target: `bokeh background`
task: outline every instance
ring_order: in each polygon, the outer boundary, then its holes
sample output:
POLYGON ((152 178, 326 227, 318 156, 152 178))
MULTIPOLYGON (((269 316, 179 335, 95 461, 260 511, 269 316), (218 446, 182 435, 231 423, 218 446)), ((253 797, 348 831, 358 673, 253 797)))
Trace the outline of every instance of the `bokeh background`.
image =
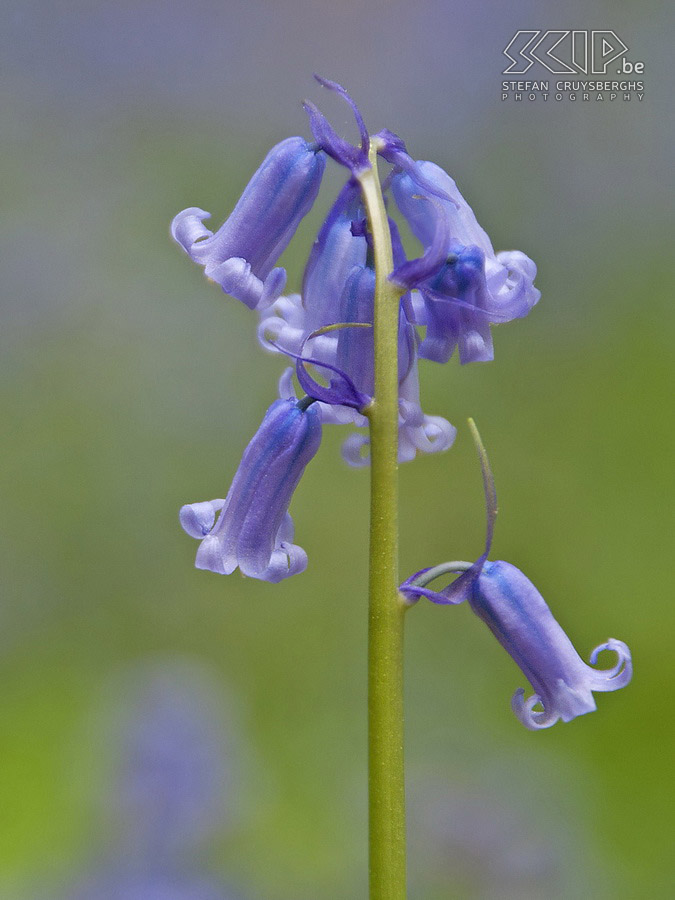
MULTIPOLYGON (((3 898, 348 900, 365 896, 365 674, 367 475, 340 462, 340 431, 330 429, 292 504, 298 538, 311 557, 308 572, 277 586, 195 571, 195 545, 177 526, 179 505, 224 494, 244 447, 274 396, 281 361, 257 350, 252 314, 212 286, 169 239, 168 222, 184 206, 201 205, 220 223, 271 144, 291 134, 309 134, 299 101, 310 96, 350 135, 348 112, 311 81, 314 70, 348 85, 373 131, 387 126, 403 135, 413 156, 433 159, 451 171, 498 249, 522 248, 538 263, 541 303, 527 319, 496 329, 494 364, 422 366, 424 407, 461 427, 453 450, 402 467, 402 575, 447 558, 475 558, 483 541, 482 483, 464 419, 475 416, 491 454, 501 503, 493 555, 516 563, 534 580, 583 655, 610 635, 628 641, 635 659, 634 683, 622 692, 598 696, 600 711, 544 733, 528 733, 511 714, 508 701, 524 678, 471 611, 420 604, 409 615, 407 645, 407 733, 411 897, 422 900, 456 897, 672 897, 673 605, 672 598, 672 252, 672 7, 664 3, 500 3, 228 0, 4 1, 0 28, 2 217, 0 660, 0 894, 3 898), (643 102, 500 102, 502 50, 517 29, 614 29, 646 67, 643 102)), ((284 258, 293 285, 339 176, 333 175, 284 258)))

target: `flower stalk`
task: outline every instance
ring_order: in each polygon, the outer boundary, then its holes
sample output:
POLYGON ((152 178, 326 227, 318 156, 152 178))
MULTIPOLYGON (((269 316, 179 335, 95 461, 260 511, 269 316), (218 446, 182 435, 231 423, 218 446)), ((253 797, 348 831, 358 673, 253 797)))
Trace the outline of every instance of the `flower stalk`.
POLYGON ((377 171, 377 146, 372 142, 369 155, 371 166, 358 174, 372 238, 376 275, 374 309, 374 399, 366 411, 370 432, 371 488, 368 660, 369 858, 370 900, 403 900, 406 895, 405 807, 403 736, 403 628, 406 606, 398 592, 398 430, 399 414, 398 381, 398 341, 400 288, 387 279, 394 267, 391 235, 377 171))
POLYGON ((403 680, 403 630, 405 611, 423 598, 447 607, 466 601, 518 664, 535 691, 527 700, 520 688, 511 700, 514 713, 528 729, 541 729, 595 710, 594 692, 616 691, 630 682, 633 667, 628 646, 612 637, 592 651, 589 666, 581 659, 532 582, 510 562, 489 560, 497 502, 492 472, 475 425, 469 420, 482 467, 486 506, 486 547, 475 562, 454 561, 419 570, 398 586, 398 463, 451 447, 457 430, 443 418, 424 414, 419 396, 418 359, 446 363, 456 351, 462 364, 493 359, 491 325, 526 316, 539 299, 535 263, 519 250, 497 252, 452 178, 434 163, 410 157, 401 138, 386 128, 371 137, 355 102, 341 85, 318 76, 319 83, 344 99, 352 109, 361 139, 357 147, 342 138, 314 104, 305 102, 314 141, 295 136, 276 145, 256 171, 228 219, 214 235, 203 223, 209 214, 197 206, 185 209, 173 219, 172 236, 213 282, 259 315, 258 340, 266 350, 284 355, 290 363, 279 382, 279 394, 245 451, 226 497, 182 506, 179 519, 185 531, 200 542, 194 565, 224 575, 238 569, 247 576, 274 583, 303 571, 308 557, 295 540, 289 504, 306 466, 317 453, 324 425, 369 426, 369 435, 353 431, 342 445, 343 459, 352 466, 371 465, 371 497, 368 654, 369 863, 371 900, 406 900, 403 680), (318 233, 305 266, 301 293, 283 295, 287 272, 275 264, 317 196, 328 156, 350 173, 318 233), (408 259, 395 222, 387 217, 383 190, 395 204, 424 250, 418 259, 408 259), (618 656, 613 668, 594 669, 598 654, 611 650, 618 656), (393 167, 382 184, 378 176, 378 156, 393 167), (430 587, 434 579, 458 575, 439 591, 430 587))

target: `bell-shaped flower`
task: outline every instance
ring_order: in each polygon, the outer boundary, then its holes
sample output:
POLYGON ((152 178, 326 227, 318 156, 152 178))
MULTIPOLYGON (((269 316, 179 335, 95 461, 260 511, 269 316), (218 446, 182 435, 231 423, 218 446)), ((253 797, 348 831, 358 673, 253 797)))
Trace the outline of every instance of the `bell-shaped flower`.
MULTIPOLYGON (((374 386, 374 361, 373 328, 375 278, 360 191, 355 181, 350 180, 341 191, 320 230, 311 252, 303 277, 302 294, 279 298, 272 306, 261 312, 259 339, 266 349, 284 353, 296 361, 298 379, 303 390, 321 404, 324 424, 353 424, 361 428, 368 423, 362 412, 372 398, 374 386), (329 384, 318 383, 309 372, 309 365, 329 384)), ((413 459, 417 452, 436 452, 449 448, 456 430, 444 418, 425 415, 420 405, 417 365, 417 339, 414 327, 408 319, 409 299, 408 295, 401 300, 399 328, 399 461, 413 459)), ((347 438, 343 447, 343 457, 351 466, 367 465, 368 436, 357 431, 347 438)), ((404 261, 403 249, 395 225, 391 222, 395 263, 404 261)), ((282 380, 282 397, 296 397, 287 373, 282 380)))
POLYGON ((391 278, 409 289, 419 289, 423 303, 416 305, 416 324, 427 327, 419 352, 422 357, 439 362, 447 362, 457 346, 461 363, 494 359, 490 325, 525 316, 540 298, 540 292, 532 285, 537 268, 530 258, 518 251, 495 253, 489 238, 448 174, 432 162, 422 161, 391 177, 391 190, 398 206, 426 251, 421 258, 401 264, 391 278))
POLYGON ((632 675, 631 653, 624 642, 611 638, 591 651, 590 667, 579 656, 567 635, 554 617, 542 596, 529 579, 516 567, 504 561, 490 562, 485 561, 467 594, 472 610, 483 620, 521 669, 536 692, 526 699, 523 688, 517 690, 512 701, 513 710, 521 722, 530 729, 547 728, 560 719, 565 722, 597 708, 592 691, 614 691, 628 684, 632 675), (604 649, 614 651, 618 657, 615 666, 607 670, 598 670, 591 667, 604 649))
POLYGON ((596 709, 593 692, 614 691, 627 685, 633 676, 630 650, 624 642, 611 638, 591 651, 590 666, 583 661, 537 589, 521 571, 507 561, 488 562, 497 507, 494 483, 485 452, 474 425, 471 423, 481 460, 487 508, 487 529, 485 550, 475 563, 449 563, 420 571, 405 581, 399 590, 410 603, 423 596, 439 604, 457 604, 467 600, 472 610, 483 620, 520 668, 536 692, 526 699, 524 689, 518 689, 512 700, 512 707, 519 720, 529 729, 548 728, 560 719, 565 722, 596 709), (593 668, 600 653, 607 650, 616 653, 617 661, 611 669, 601 670, 593 668), (456 580, 439 592, 425 586, 437 578, 452 572, 461 573, 456 580))
POLYGON ((180 512, 181 525, 188 534, 201 541, 196 558, 196 567, 222 574, 230 574, 238 567, 244 575, 275 583, 303 571, 308 564, 305 550, 293 543, 293 524, 288 508, 294 491, 307 465, 317 452, 322 434, 321 414, 318 406, 289 399, 279 399, 270 406, 259 429, 245 450, 226 499, 195 503, 183 506, 180 512))
POLYGON ((303 275, 301 294, 280 297, 272 306, 260 312, 259 339, 264 349, 298 355, 305 350, 308 355, 319 357, 329 364, 335 361, 336 334, 316 335, 307 346, 311 334, 340 321, 340 305, 345 283, 354 269, 365 265, 367 256, 367 241, 364 235, 354 235, 352 225, 364 217, 358 185, 351 180, 341 191, 330 210, 312 247, 303 275))
POLYGON ((285 270, 273 266, 290 241, 303 217, 311 208, 317 196, 325 166, 325 155, 301 137, 291 137, 273 147, 248 184, 228 219, 214 235, 202 222, 211 215, 196 207, 185 209, 174 218, 171 229, 172 235, 194 261, 203 266, 206 276, 220 285, 225 292, 240 300, 250 308, 264 308, 280 296, 286 281, 285 270))

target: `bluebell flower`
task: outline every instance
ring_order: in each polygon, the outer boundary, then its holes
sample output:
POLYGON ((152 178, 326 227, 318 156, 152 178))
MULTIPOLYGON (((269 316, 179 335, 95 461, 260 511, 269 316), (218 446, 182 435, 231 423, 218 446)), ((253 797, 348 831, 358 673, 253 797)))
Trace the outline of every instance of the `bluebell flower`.
POLYGON ((440 362, 447 362, 457 346, 461 363, 494 359, 490 325, 525 316, 540 298, 540 292, 532 285, 537 268, 531 259, 519 251, 494 252, 491 242, 450 176, 434 163, 422 161, 417 166, 394 174, 391 180, 392 193, 410 228, 425 248, 425 256, 399 266, 391 278, 420 292, 422 302, 416 305, 416 323, 426 327, 426 334, 419 350, 421 357, 440 362), (429 184, 437 189, 431 192, 429 184))
MULTIPOLYGON (((306 375, 305 363, 299 362, 298 374, 302 389, 321 402, 323 422, 327 424, 352 424, 362 428, 368 423, 361 410, 372 399, 374 380, 373 324, 375 276, 365 225, 365 213, 357 184, 350 180, 340 193, 320 230, 310 255, 303 278, 302 293, 280 298, 260 315, 259 338, 264 348, 310 360, 332 383, 328 389, 312 383, 306 375), (341 324, 348 326, 325 332, 326 327, 341 324)), ((413 459, 417 452, 437 452, 448 448, 454 439, 455 429, 443 417, 426 415, 421 409, 417 368, 417 339, 414 327, 407 319, 408 297, 401 301, 399 335, 399 461, 413 459)), ((351 466, 367 465, 368 435, 358 432, 348 436, 343 446, 343 456, 351 466)), ((291 380, 292 369, 282 379, 281 395, 295 398, 291 380)), ((395 226, 391 221, 395 255, 400 262, 403 251, 395 226)))
POLYGON ((300 221, 311 208, 317 196, 325 166, 325 155, 300 137, 290 137, 272 148, 244 191, 228 219, 214 235, 202 222, 211 215, 197 207, 185 209, 173 219, 172 235, 194 261, 203 266, 207 277, 219 284, 225 292, 240 300, 250 308, 263 308, 280 296, 286 281, 285 270, 273 267, 294 234, 300 221))
POLYGON ((336 334, 317 336, 309 346, 304 346, 307 339, 316 331, 340 321, 342 294, 347 280, 354 270, 363 268, 366 264, 368 249, 366 236, 353 233, 353 223, 362 221, 365 216, 358 184, 350 180, 341 190, 319 231, 311 250, 304 270, 300 294, 279 298, 275 306, 260 312, 261 322, 258 335, 264 348, 273 349, 267 339, 273 340, 281 350, 299 354, 304 348, 310 355, 324 357, 326 362, 334 362, 334 349, 336 334))
POLYGON ((187 504, 180 509, 180 520, 185 532, 201 541, 196 558, 196 567, 222 574, 230 574, 238 567, 244 575, 274 583, 305 570, 308 561, 305 551, 293 543, 293 524, 288 509, 293 493, 307 465, 317 452, 322 434, 321 413, 317 406, 288 399, 274 401, 267 411, 260 427, 244 452, 226 499, 187 504))
POLYGON ((522 687, 513 695, 512 708, 521 722, 530 729, 548 728, 560 719, 565 722, 596 709, 593 691, 613 691, 628 685, 632 676, 631 654, 625 642, 611 638, 594 649, 590 656, 590 666, 583 662, 541 595, 529 579, 516 567, 504 561, 486 562, 463 589, 473 611, 483 620, 521 669, 536 692, 526 699, 522 687), (598 670, 591 667, 603 650, 615 651, 617 658, 615 666, 607 670, 598 670), (541 705, 541 711, 534 710, 541 705))
POLYGON ((496 495, 491 471, 479 437, 475 431, 483 472, 487 514, 487 528, 485 550, 473 564, 450 563, 417 572, 401 585, 400 592, 412 603, 423 596, 438 604, 457 604, 466 600, 475 614, 484 621, 530 682, 536 693, 526 699, 524 689, 517 690, 512 700, 512 708, 518 718, 527 728, 535 730, 550 727, 560 719, 565 722, 596 709, 593 691, 614 691, 627 685, 633 676, 630 650, 624 642, 611 638, 591 651, 589 666, 583 661, 537 589, 521 571, 506 561, 488 561, 497 509, 496 495), (440 591, 431 590, 425 586, 436 577, 453 571, 462 573, 456 580, 440 591), (616 652, 617 663, 607 671, 592 668, 602 651, 616 652))

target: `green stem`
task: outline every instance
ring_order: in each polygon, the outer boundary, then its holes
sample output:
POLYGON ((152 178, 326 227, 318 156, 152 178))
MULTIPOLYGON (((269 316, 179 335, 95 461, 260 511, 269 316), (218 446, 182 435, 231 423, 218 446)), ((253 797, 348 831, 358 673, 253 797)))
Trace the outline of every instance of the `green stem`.
POLYGON ((437 578, 446 574, 460 574, 472 568, 472 563, 464 561, 451 561, 446 563, 443 563, 431 568, 413 580, 412 584, 417 586, 424 587, 437 578))
POLYGON ((398 592, 398 334, 400 290, 387 279, 394 269, 391 236, 377 170, 376 147, 371 146, 370 156, 371 168, 359 175, 373 245, 376 279, 374 309, 374 400, 366 411, 370 428, 371 493, 368 662, 369 830, 370 900, 406 900, 405 803, 403 740, 403 623, 406 606, 398 592))

